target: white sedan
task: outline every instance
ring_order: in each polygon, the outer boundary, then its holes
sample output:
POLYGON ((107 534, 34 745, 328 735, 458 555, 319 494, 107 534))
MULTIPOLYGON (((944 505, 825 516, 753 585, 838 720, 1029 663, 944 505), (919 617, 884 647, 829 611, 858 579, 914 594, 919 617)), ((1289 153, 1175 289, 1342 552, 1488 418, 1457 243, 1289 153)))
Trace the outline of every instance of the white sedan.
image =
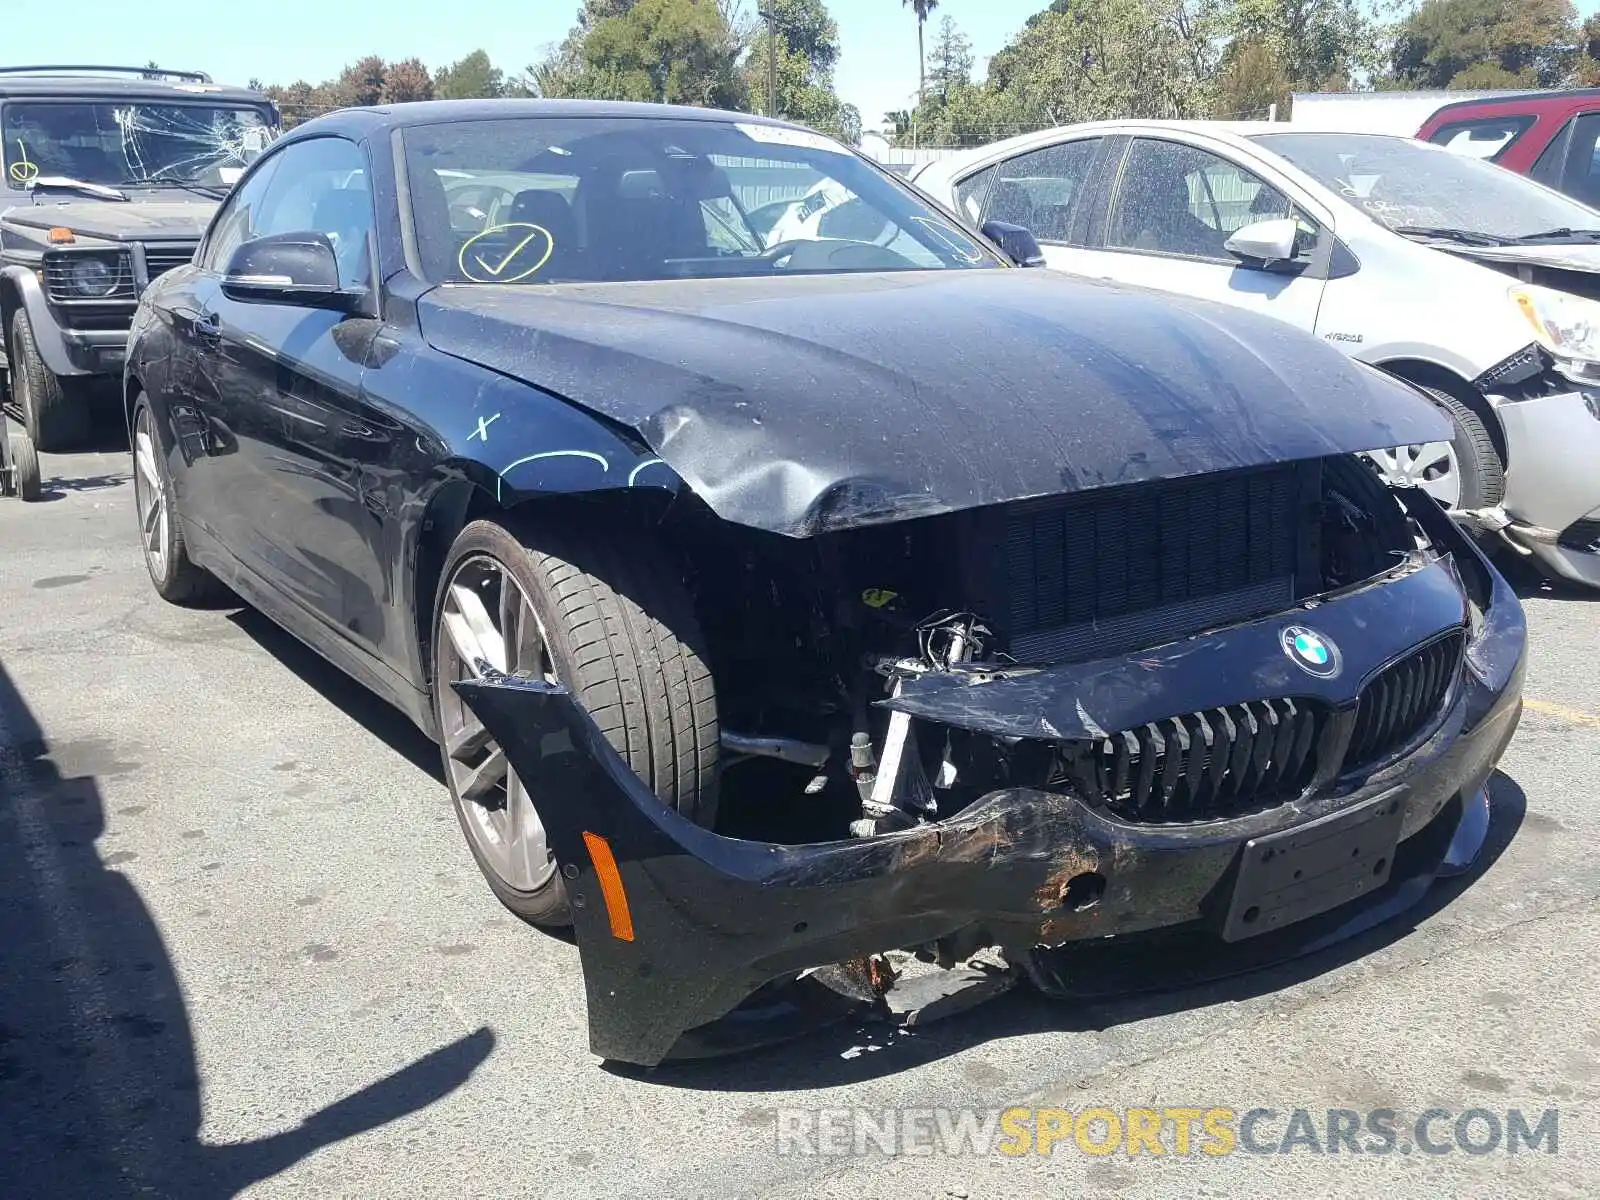
POLYGON ((1600 301, 1600 213, 1523 177, 1425 143, 1383 135, 1302 132, 1287 124, 1128 120, 1054 128, 927 163, 913 178, 916 185, 979 224, 997 220, 1030 228, 1049 267, 1219 301, 1279 317, 1423 388, 1452 421, 1456 437, 1448 444, 1402 447, 1375 457, 1391 480, 1420 484, 1470 524, 1493 530, 1564 578, 1600 585, 1600 301))

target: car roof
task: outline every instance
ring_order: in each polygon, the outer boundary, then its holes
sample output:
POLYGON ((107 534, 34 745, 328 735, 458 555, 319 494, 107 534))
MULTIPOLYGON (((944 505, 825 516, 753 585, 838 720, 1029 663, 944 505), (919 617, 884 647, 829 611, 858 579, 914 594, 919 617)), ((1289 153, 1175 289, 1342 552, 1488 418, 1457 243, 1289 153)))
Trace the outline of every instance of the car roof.
MULTIPOLYGON (((1304 129, 1288 122, 1198 120, 1120 119, 1050 127, 968 150, 929 163, 912 177, 919 187, 944 185, 970 170, 976 164, 994 161, 1078 137, 1125 133, 1131 134, 1164 132, 1195 134, 1242 149, 1252 148, 1257 137, 1270 134, 1299 134, 1309 136, 1358 136, 1328 131, 1304 129)), ((1361 134, 1360 136, 1400 136, 1380 134, 1361 134)), ((1258 154, 1266 147, 1257 147, 1258 154)))
POLYGON ((149 79, 134 75, 111 74, 112 69, 39 67, 0 70, 0 98, 33 98, 56 99, 103 98, 181 101, 194 100, 220 100, 261 104, 269 102, 268 97, 258 91, 214 83, 200 73, 184 73, 194 77, 149 79))
POLYGON ((1548 111, 1563 112, 1586 106, 1585 102, 1600 104, 1600 87, 1558 90, 1539 90, 1457 101, 1443 105, 1428 118, 1427 124, 1432 125, 1447 116, 1458 118, 1463 114, 1480 111, 1501 115, 1507 111, 1548 111))
POLYGON ((764 125, 812 132, 801 126, 752 114, 686 106, 617 101, 526 99, 474 99, 413 102, 342 109, 297 126, 283 141, 336 132, 354 138, 381 136, 394 129, 470 120, 532 118, 542 117, 663 119, 764 125))

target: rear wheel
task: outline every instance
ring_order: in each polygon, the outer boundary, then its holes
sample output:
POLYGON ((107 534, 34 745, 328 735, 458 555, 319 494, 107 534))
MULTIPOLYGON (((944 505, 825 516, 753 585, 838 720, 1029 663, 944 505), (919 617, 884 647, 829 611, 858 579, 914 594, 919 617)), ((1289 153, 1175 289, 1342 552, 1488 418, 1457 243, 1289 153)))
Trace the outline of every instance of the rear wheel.
POLYGON ((25 429, 39 451, 56 452, 74 448, 86 439, 90 429, 90 418, 85 398, 77 394, 78 389, 51 372, 40 355, 26 311, 19 308, 13 316, 8 346, 13 400, 20 410, 25 429))
POLYGON ((706 827, 715 822, 719 735, 713 682, 701 654, 698 628, 686 591, 672 567, 645 542, 605 529, 564 526, 548 530, 523 522, 477 521, 465 528, 449 552, 435 606, 433 649, 436 711, 451 799, 475 859, 495 894, 513 913, 535 925, 561 925, 570 921, 565 890, 529 794, 497 745, 451 687, 451 682, 481 676, 485 666, 566 685, 635 772, 665 804, 706 827))

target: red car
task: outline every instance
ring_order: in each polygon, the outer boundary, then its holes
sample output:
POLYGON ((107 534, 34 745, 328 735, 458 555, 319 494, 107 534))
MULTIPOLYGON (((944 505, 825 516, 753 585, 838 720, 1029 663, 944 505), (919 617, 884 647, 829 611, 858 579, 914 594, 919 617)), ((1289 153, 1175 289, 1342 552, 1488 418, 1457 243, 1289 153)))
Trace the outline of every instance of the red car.
POLYGON ((1591 206, 1600 206, 1600 88, 1538 92, 1456 102, 1438 109, 1417 132, 1416 137, 1485 159, 1561 191, 1591 206))

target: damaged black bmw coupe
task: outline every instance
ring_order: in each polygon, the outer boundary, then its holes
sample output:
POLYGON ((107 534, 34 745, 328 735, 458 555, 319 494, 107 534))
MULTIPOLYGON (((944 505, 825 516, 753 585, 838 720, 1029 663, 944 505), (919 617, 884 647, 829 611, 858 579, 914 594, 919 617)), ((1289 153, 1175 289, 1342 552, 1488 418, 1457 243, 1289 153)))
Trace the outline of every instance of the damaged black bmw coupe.
POLYGON ((441 743, 450 794, 471 850, 498 898, 531 923, 573 926, 583 962, 595 1051, 641 1064, 764 1040, 806 1018, 821 993, 884 1009, 912 967, 957 967, 977 957, 1060 996, 1109 986, 1120 970, 1213 971, 1315 946, 1393 913, 1477 854, 1488 818, 1485 783, 1518 723, 1525 635, 1517 598, 1426 494, 1386 490, 1359 452, 1446 438, 1443 423, 1410 389, 1264 316, 1026 269, 1032 238, 1015 226, 978 231, 843 146, 797 127, 741 115, 615 103, 459 102, 346 111, 300 127, 261 156, 219 212, 193 262, 144 293, 129 346, 126 390, 142 547, 158 592, 185 601, 222 582, 408 714, 441 743))

